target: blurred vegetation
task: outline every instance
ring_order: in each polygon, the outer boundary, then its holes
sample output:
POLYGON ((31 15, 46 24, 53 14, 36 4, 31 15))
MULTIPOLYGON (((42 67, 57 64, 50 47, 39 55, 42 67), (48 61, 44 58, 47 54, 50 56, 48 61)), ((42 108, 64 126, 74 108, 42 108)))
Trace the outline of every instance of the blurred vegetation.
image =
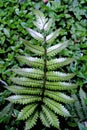
MULTIPOLYGON (((30 37, 24 28, 26 26, 32 28, 34 28, 33 23, 34 18, 35 18, 33 14, 33 10, 38 9, 40 9, 47 17, 49 13, 49 17, 53 18, 54 22, 53 27, 55 29, 61 27, 61 33, 59 39, 57 39, 57 42, 61 41, 65 41, 66 39, 70 39, 73 45, 69 47, 62 52, 61 51, 61 55, 66 56, 72 57, 72 55, 75 59, 75 62, 70 65, 70 67, 68 67, 66 71, 70 72, 74 72, 76 75, 73 81, 78 83, 78 89, 76 93, 75 93, 78 97, 78 94, 81 87, 87 95, 87 0, 51 0, 46 4, 43 3, 43 1, 35 0, 5 0, 0 0, 0 79, 6 82, 7 84, 11 84, 10 80, 9 79, 10 75, 14 74, 9 70, 18 66, 19 64, 16 59, 17 55, 27 53, 27 51, 20 40, 21 37, 25 39, 31 40, 30 39, 30 37)), ((21 126, 22 122, 17 121, 16 118, 18 113, 17 108, 19 109, 19 106, 14 106, 5 100, 5 99, 10 93, 7 89, 6 91, 0 83, 0 111, 4 113, 3 114, 0 118, 0 128, 3 130, 16 130, 23 129, 23 126, 21 126)), ((64 120, 62 119, 65 124, 62 129, 67 130, 67 129, 72 130, 76 128, 76 130, 87 130, 87 129, 82 123, 77 121, 78 127, 77 129, 77 125, 73 127, 67 124, 71 124, 65 122, 69 120, 69 119, 64 120)), ((41 130, 46 130, 46 129, 41 126, 41 130)), ((85 116, 84 117, 84 121, 86 122, 87 120, 85 116)), ((34 129, 38 129, 38 125, 37 123, 37 128, 34 129)), ((86 100, 86 105, 87 103, 87 98, 86 100)), ((87 107, 86 110, 87 112, 87 107)))

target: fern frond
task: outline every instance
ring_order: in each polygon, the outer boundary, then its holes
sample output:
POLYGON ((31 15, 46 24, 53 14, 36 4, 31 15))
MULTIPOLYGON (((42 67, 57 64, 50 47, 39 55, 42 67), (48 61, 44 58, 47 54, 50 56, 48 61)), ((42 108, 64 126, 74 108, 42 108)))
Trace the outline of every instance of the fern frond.
POLYGON ((29 130, 36 125, 36 124, 39 114, 37 110, 34 114, 33 112, 33 115, 29 117, 27 121, 26 122, 25 130, 29 130))
POLYGON ((64 43, 60 43, 56 45, 52 46, 47 49, 47 56, 52 57, 50 56, 54 56, 61 51, 68 46, 69 42, 70 41, 65 41, 64 43))
POLYGON ((50 90, 71 90, 76 88, 77 86, 77 85, 73 83, 61 82, 46 82, 46 88, 50 90))
POLYGON ((52 81, 66 81, 74 77, 76 75, 72 73, 66 73, 68 74, 56 71, 48 71, 47 74, 47 80, 52 81))
POLYGON ((46 43, 52 43, 56 38, 58 36, 61 29, 59 29, 55 31, 50 34, 46 37, 46 43))
POLYGON ((49 128, 50 128, 50 124, 45 114, 41 111, 40 114, 40 118, 43 125, 49 128))
POLYGON ((58 59, 53 59, 49 61, 47 61, 47 69, 50 70, 54 70, 60 67, 62 67, 71 63, 74 59, 72 58, 56 58, 58 59))
POLYGON ((20 111, 22 112, 19 112, 18 116, 18 120, 24 120, 31 116, 33 114, 31 113, 35 113, 34 112, 37 107, 37 104, 31 104, 26 106, 20 111))
POLYGON ((64 106, 57 102, 51 99, 45 97, 44 100, 44 102, 46 105, 47 106, 56 113, 65 117, 70 116, 70 113, 69 112, 64 106))
POLYGON ((56 117, 55 113, 52 112, 49 108, 44 105, 43 104, 42 109, 43 113, 47 116, 46 117, 48 120, 50 124, 51 125, 55 127, 55 128, 59 128, 59 122, 57 116, 56 117))
POLYGON ((39 32, 32 30, 34 29, 27 28, 26 29, 32 37, 41 42, 42 42, 44 38, 42 34, 38 33, 39 32))
POLYGON ((17 56, 17 58, 22 64, 27 65, 27 68, 23 68, 13 69, 11 70, 16 74, 10 78, 14 85, 9 86, 5 86, 7 89, 16 94, 14 95, 9 97, 6 99, 13 103, 18 103, 23 105, 24 107, 18 115, 18 120, 27 120, 25 130, 30 130, 36 123, 39 117, 42 123, 42 124, 48 127, 52 126, 58 129, 59 129, 59 121, 57 115, 63 116, 66 117, 70 116, 70 113, 68 111, 62 104, 70 103, 74 100, 70 97, 63 93, 66 91, 72 91, 72 89, 76 89, 77 85, 78 84, 71 83, 69 80, 74 77, 74 74, 70 73, 65 73, 57 71, 58 67, 60 71, 62 67, 71 63, 74 59, 65 57, 64 58, 56 57, 55 58, 56 54, 57 54, 69 45, 69 41, 68 40, 63 43, 60 43, 56 45, 51 46, 51 44, 57 37, 60 33, 60 29, 56 30, 50 34, 47 32, 49 31, 52 24, 53 19, 47 20, 49 19, 45 18, 44 14, 38 10, 36 10, 35 13, 36 17, 36 21, 32 23, 40 30, 38 32, 30 28, 26 28, 26 29, 29 33, 35 40, 33 40, 35 43, 36 39, 37 41, 39 41, 34 44, 26 40, 22 39, 21 40, 27 48, 28 52, 30 51, 29 55, 27 54, 24 56, 17 56), (40 43, 37 46, 36 43, 40 43), (65 91, 62 93, 63 89, 65 91), (34 53, 34 58, 33 56, 34 53))
POLYGON ((28 41, 23 39, 20 40, 22 40, 24 45, 26 46, 28 50, 34 53, 39 55, 43 55, 44 54, 44 50, 43 47, 42 47, 38 45, 34 45, 28 41))
POLYGON ((32 57, 22 56, 18 56, 17 59, 21 61, 21 62, 33 67, 38 68, 44 68, 44 61, 40 58, 34 57, 36 58, 32 57))
POLYGON ((63 93, 59 92, 52 91, 46 90, 45 92, 45 96, 49 97, 50 98, 55 100, 56 101, 57 101, 65 103, 70 103, 74 102, 74 99, 67 95, 63 93))
POLYGON ((42 71, 39 69, 25 68, 19 68, 17 69, 12 69, 12 71, 19 75, 32 78, 37 79, 43 79, 43 75, 44 75, 43 71, 42 71))
POLYGON ((37 88, 32 88, 20 86, 14 85, 12 86, 6 87, 7 89, 14 93, 19 94, 24 94, 37 95, 41 95, 42 93, 41 89, 37 88))
POLYGON ((32 87, 40 87, 41 89, 43 82, 42 80, 37 80, 39 81, 31 79, 23 77, 19 78, 20 77, 13 77, 15 78, 10 78, 11 81, 18 85, 20 85, 32 87))
POLYGON ((15 95, 11 96, 7 98, 6 99, 13 103, 26 104, 35 102, 39 102, 41 99, 41 97, 36 96, 22 95, 15 95))

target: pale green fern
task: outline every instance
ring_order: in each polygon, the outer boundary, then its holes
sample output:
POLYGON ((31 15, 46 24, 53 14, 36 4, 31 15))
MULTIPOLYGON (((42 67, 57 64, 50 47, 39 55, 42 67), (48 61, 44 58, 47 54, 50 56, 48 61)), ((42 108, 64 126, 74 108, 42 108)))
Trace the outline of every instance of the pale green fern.
POLYGON ((35 20, 34 24, 40 31, 41 32, 42 30, 42 34, 29 28, 26 28, 30 35, 39 42, 39 45, 34 44, 26 40, 22 39, 21 39, 29 51, 35 54, 35 56, 34 57, 28 56, 19 56, 17 57, 19 61, 30 67, 26 68, 23 68, 13 69, 13 72, 15 72, 16 76, 10 79, 15 84, 6 88, 16 94, 7 98, 7 99, 13 103, 17 103, 25 105, 24 106, 24 108, 19 112, 18 119, 21 120, 26 120, 26 123, 25 130, 28 130, 32 128, 36 123, 39 117, 44 126, 48 127, 52 126, 58 129, 59 129, 59 124, 58 115, 60 115, 66 117, 70 116, 70 114, 68 110, 61 104, 74 102, 73 101, 73 99, 65 94, 65 90, 69 91, 77 87, 77 85, 76 84, 67 82, 69 80, 74 77, 74 74, 68 73, 68 74, 61 72, 57 71, 57 69, 69 64, 73 61, 73 58, 57 58, 56 55, 57 54, 61 51, 68 46, 69 42, 68 40, 63 43, 59 43, 56 45, 51 46, 51 44, 59 34, 60 30, 60 29, 57 30, 48 35, 47 35, 52 24, 52 19, 48 20, 44 15, 43 13, 37 10, 35 12, 36 18, 36 22, 35 20))

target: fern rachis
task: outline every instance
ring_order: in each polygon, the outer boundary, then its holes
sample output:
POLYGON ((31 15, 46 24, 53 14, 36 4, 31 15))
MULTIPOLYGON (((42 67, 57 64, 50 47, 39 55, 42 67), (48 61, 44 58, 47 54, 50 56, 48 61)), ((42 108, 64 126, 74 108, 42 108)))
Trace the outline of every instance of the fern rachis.
POLYGON ((47 23, 47 20, 44 15, 44 14, 37 10, 38 11, 35 11, 36 18, 36 22, 34 22, 34 25, 44 33, 42 34, 29 28, 26 29, 32 37, 40 42, 40 45, 34 45, 28 41, 23 39, 21 39, 24 43, 28 50, 37 55, 33 57, 27 56, 17 56, 18 60, 30 67, 28 68, 19 68, 13 69, 13 71, 17 76, 10 78, 14 85, 7 87, 6 88, 16 94, 7 98, 7 99, 13 103, 17 103, 25 105, 25 107, 19 112, 18 119, 21 120, 26 120, 26 123, 25 130, 28 130, 32 128, 36 123, 38 118, 40 118, 41 122, 47 127, 53 126, 59 129, 59 120, 57 116, 60 115, 65 117, 70 116, 69 111, 62 104, 66 103, 70 103, 74 101, 73 100, 69 95, 68 97, 63 91, 67 90, 65 91, 71 90, 77 87, 77 85, 73 83, 68 83, 67 81, 71 79, 75 75, 69 73, 67 74, 56 70, 59 68, 69 64, 73 61, 73 58, 56 58, 56 54, 57 54, 62 50, 68 46, 69 42, 68 40, 63 43, 60 43, 56 45, 48 47, 48 43, 49 44, 54 41, 55 38, 59 35, 60 29, 57 30, 48 35, 47 34, 52 24, 52 19, 50 19, 47 23))

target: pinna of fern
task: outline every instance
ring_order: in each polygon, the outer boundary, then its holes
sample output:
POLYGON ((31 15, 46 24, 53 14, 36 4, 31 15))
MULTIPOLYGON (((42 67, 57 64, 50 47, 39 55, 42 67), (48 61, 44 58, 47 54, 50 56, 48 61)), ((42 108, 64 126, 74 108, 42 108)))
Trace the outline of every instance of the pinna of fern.
POLYGON ((53 126, 54 127, 58 129, 59 129, 59 122, 58 115, 60 115, 66 117, 70 116, 70 115, 69 111, 65 108, 63 104, 70 103, 74 101, 71 97, 65 94, 65 91, 69 91, 76 88, 78 86, 75 84, 67 81, 74 77, 74 74, 70 73, 66 73, 58 71, 58 67, 59 69, 62 67, 71 63, 74 59, 65 57, 63 58, 57 58, 56 55, 69 45, 69 40, 68 40, 63 43, 59 43, 51 46, 51 43, 56 39, 59 34, 61 29, 59 29, 55 31, 48 35, 49 30, 52 25, 52 19, 49 19, 45 18, 44 14, 38 10, 35 10, 36 21, 32 23, 41 31, 39 32, 32 30, 34 29, 26 28, 26 29, 29 33, 34 39, 39 42, 39 45, 35 45, 27 40, 21 39, 29 51, 35 55, 34 57, 30 56, 19 56, 17 57, 19 61, 25 64, 30 67, 24 68, 19 68, 13 69, 13 72, 17 75, 11 78, 10 78, 13 83, 14 84, 5 88, 16 94, 7 98, 10 102, 14 103, 23 104, 23 109, 19 112, 18 116, 18 120, 26 120, 25 130, 28 130, 35 126, 38 119, 39 118, 44 126, 49 127, 53 126), (40 33, 42 30, 42 34, 40 33))

